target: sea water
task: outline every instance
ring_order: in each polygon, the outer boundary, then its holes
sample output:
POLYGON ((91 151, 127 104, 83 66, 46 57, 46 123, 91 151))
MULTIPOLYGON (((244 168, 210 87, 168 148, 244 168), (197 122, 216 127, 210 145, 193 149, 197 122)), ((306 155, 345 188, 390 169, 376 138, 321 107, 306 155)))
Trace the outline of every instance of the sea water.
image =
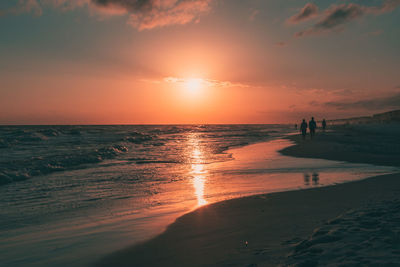
POLYGON ((327 185, 359 179, 378 174, 392 172, 390 168, 313 159, 302 159, 282 156, 276 151, 292 144, 279 138, 295 132, 288 125, 185 125, 159 126, 155 125, 137 126, 133 125, 115 126, 0 126, 0 266, 87 266, 108 253, 148 239, 160 233, 179 216, 200 206, 222 200, 254 194, 307 188, 327 185))

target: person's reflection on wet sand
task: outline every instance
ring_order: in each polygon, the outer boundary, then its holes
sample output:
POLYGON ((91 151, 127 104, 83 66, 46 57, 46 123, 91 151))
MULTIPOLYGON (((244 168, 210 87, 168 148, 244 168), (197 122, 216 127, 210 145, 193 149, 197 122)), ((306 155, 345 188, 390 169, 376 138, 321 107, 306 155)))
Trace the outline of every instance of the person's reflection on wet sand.
POLYGON ((307 173, 302 174, 304 175, 304 185, 307 185, 307 187, 310 183, 310 175, 307 173))
POLYGON ((314 172, 312 175, 313 186, 314 185, 318 185, 319 183, 319 174, 314 172))

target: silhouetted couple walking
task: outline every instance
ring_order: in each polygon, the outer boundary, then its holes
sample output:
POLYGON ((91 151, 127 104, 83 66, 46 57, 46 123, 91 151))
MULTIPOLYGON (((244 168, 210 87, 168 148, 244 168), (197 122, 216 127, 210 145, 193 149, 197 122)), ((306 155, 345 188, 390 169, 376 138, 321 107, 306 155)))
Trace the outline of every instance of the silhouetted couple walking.
POLYGON ((312 118, 307 125, 307 123, 304 118, 300 126, 300 130, 303 138, 304 139, 306 138, 307 130, 308 127, 309 129, 311 138, 313 138, 315 134, 315 130, 317 126, 315 121, 313 116, 312 118))

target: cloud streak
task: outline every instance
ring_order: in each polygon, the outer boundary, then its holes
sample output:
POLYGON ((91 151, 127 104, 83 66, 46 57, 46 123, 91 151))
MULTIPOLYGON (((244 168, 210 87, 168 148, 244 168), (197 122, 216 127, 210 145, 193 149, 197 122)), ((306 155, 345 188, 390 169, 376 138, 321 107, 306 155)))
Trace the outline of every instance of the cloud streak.
POLYGON ((363 100, 359 101, 349 102, 341 102, 335 101, 323 103, 327 107, 331 107, 335 108, 339 110, 349 110, 353 109, 372 110, 379 110, 393 108, 400 108, 400 93, 394 95, 389 97, 370 99, 363 100))
MULTIPOLYGON (((240 83, 233 83, 229 81, 223 81, 212 79, 204 79, 198 78, 197 80, 203 85, 209 87, 217 87, 221 88, 232 87, 239 87, 246 88, 250 87, 249 85, 240 83)), ((178 84, 184 84, 188 82, 188 81, 193 79, 191 79, 174 77, 167 77, 163 79, 164 82, 178 84)))
POLYGON ((344 30, 344 25, 350 22, 369 14, 376 15, 380 15, 392 11, 400 5, 400 0, 385 0, 381 6, 365 6, 357 4, 351 3, 347 4, 333 5, 324 11, 322 16, 317 23, 316 23, 310 28, 296 33, 295 37, 299 38, 311 35, 317 35, 334 31, 338 32, 344 30))
POLYGON ((299 13, 294 15, 287 20, 286 22, 289 24, 297 24, 302 22, 313 18, 318 15, 319 10, 317 6, 315 4, 311 3, 307 3, 300 11, 299 13))

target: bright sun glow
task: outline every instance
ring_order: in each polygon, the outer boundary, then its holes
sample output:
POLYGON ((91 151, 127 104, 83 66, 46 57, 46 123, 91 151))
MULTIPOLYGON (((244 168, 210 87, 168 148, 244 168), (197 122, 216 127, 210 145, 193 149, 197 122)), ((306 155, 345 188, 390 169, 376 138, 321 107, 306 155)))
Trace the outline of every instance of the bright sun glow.
POLYGON ((191 92, 197 92, 202 88, 204 83, 203 79, 199 78, 190 78, 185 80, 185 88, 191 92))

